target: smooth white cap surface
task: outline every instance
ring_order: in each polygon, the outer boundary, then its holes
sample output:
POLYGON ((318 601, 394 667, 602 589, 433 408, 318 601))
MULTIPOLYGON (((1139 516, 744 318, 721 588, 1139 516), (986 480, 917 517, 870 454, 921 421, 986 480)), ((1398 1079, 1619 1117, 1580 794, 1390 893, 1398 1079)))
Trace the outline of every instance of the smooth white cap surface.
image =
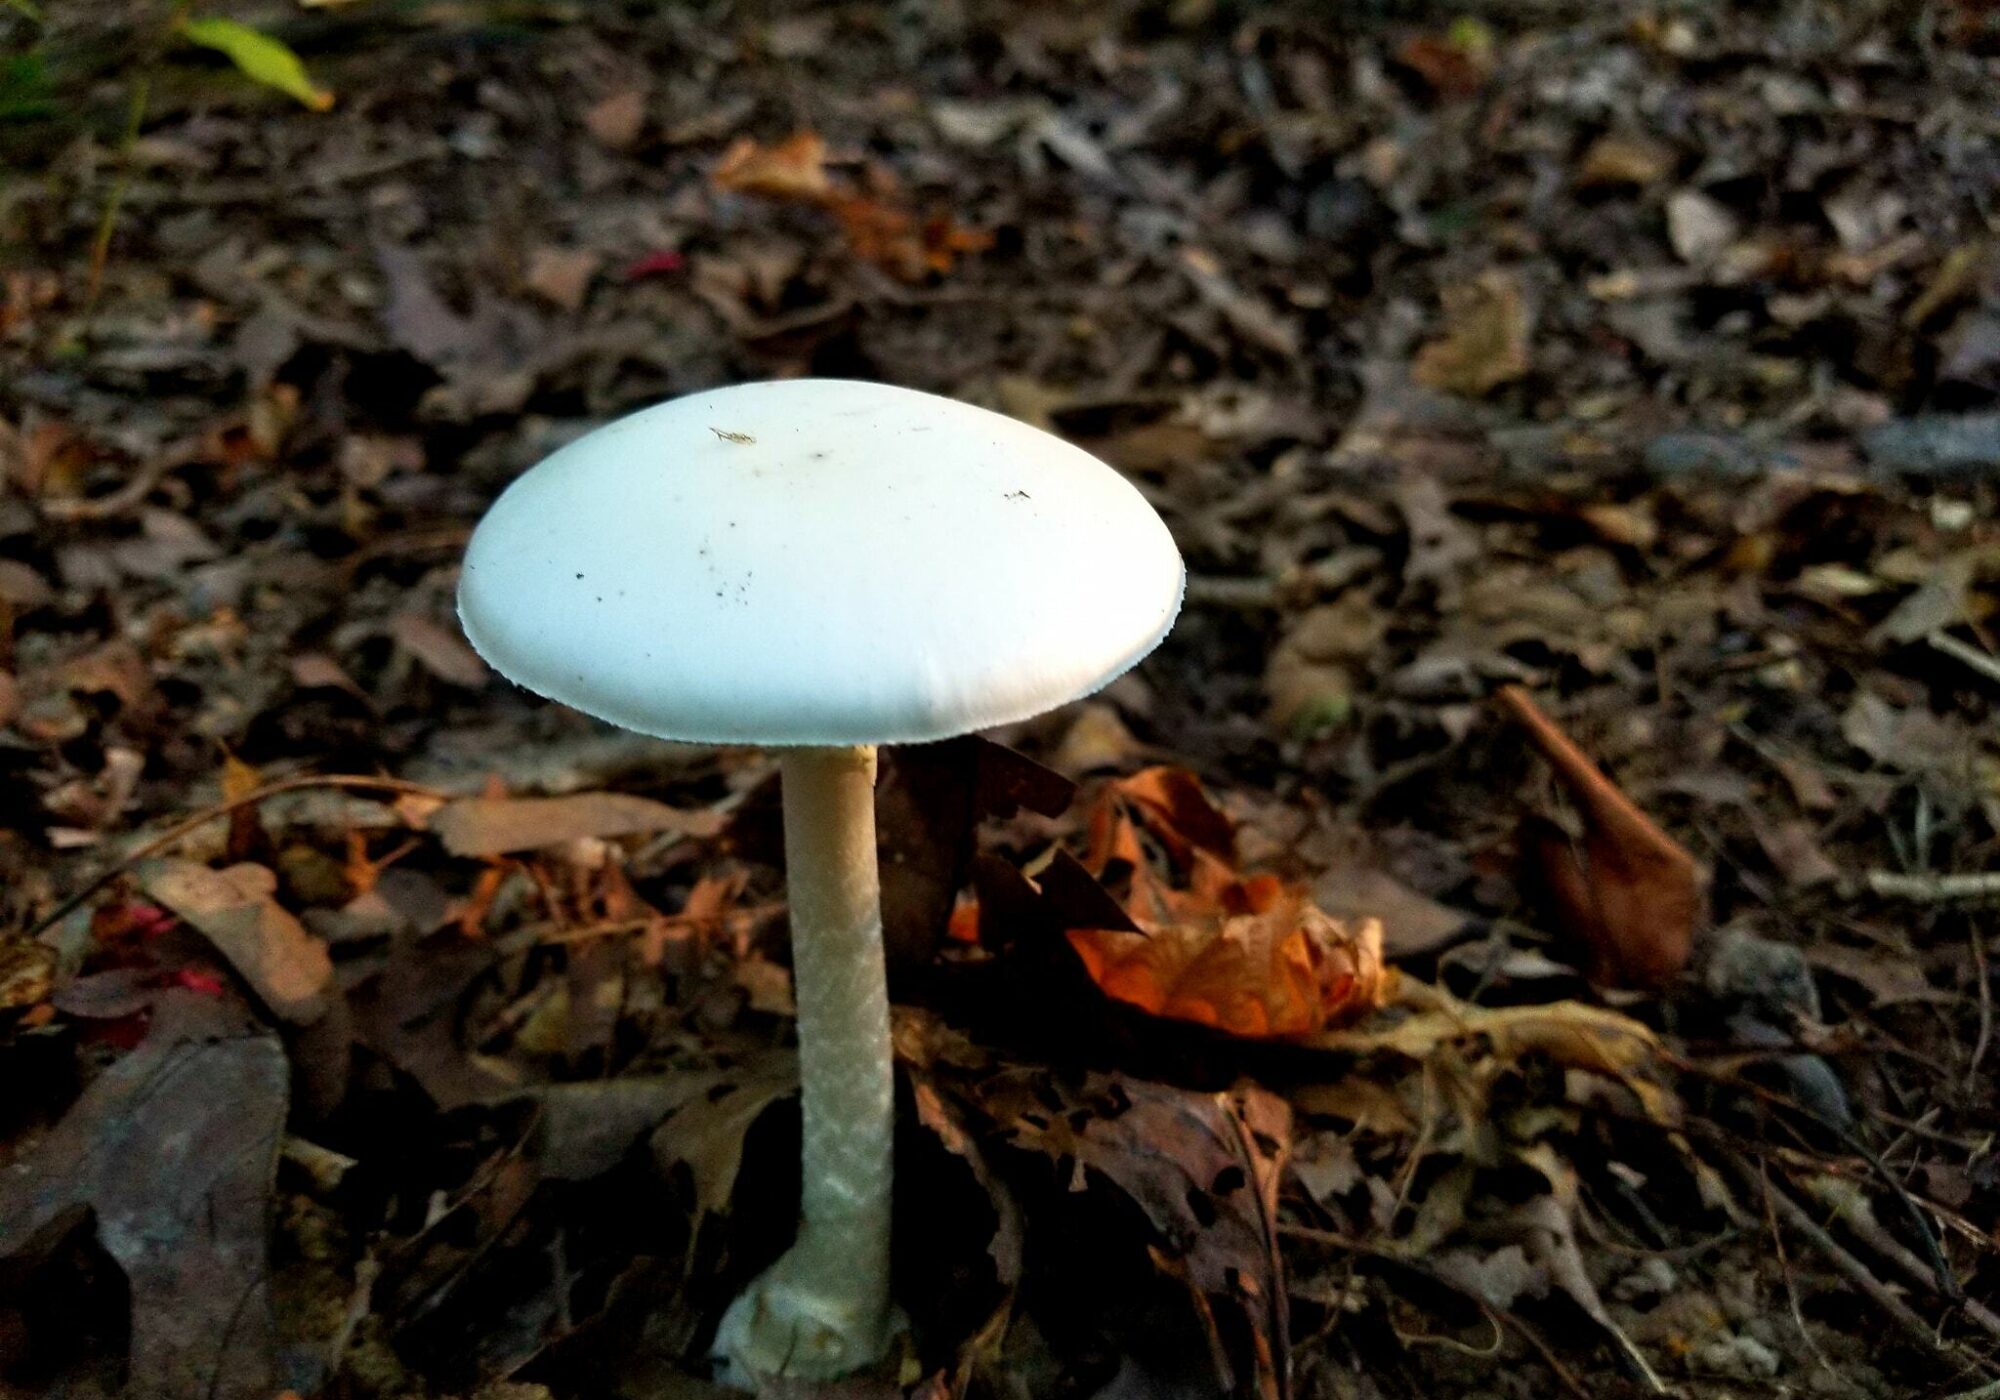
POLYGON ((1026 718, 1101 688, 1150 652, 1169 630, 1180 605, 1185 570, 1166 526, 1130 482, 1086 452, 1014 419, 929 394, 853 380, 797 380, 741 385, 680 398, 616 421, 563 448, 513 482, 482 520, 469 545, 459 587, 459 614, 470 642, 497 670, 524 687, 630 730, 695 742, 834 745, 925 741, 1026 718))

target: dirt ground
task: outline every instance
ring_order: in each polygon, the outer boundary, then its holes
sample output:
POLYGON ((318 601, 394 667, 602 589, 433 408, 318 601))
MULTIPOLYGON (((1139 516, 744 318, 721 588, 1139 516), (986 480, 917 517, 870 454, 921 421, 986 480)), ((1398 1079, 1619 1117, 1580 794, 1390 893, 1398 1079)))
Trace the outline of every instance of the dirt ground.
POLYGON ((2000 1393, 2000 1105, 1994 1044, 2000 692, 2000 13, 1984 1, 1668 5, 1172 0, 795 4, 399 0, 194 6, 283 40, 325 96, 258 87, 178 27, 185 5, 8 0, 0 31, 0 1396, 703 1397, 719 1311, 793 1230, 798 1133, 774 770, 768 755, 640 741, 542 702, 492 676, 458 633, 451 597, 471 523, 514 474, 611 415, 710 385, 804 374, 886 380, 994 407, 1078 442, 1126 472, 1171 525, 1191 571, 1186 609, 1161 650, 1102 696, 1000 734, 891 756, 880 799, 899 1069, 898 1354, 829 1394, 1003 1397, 1993 1396, 2000 1393), (1180 1001, 1115 993, 1106 957, 1228 946, 1234 960, 1175 967, 1180 1001), (1299 1023, 1273 1021, 1282 968, 1317 977, 1299 1023))

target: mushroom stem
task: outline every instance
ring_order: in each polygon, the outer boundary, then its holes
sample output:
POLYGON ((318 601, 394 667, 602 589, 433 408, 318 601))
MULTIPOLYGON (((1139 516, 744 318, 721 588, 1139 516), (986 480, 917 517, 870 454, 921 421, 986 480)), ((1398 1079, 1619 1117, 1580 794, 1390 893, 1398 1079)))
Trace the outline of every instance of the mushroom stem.
POLYGON ((792 749, 783 760, 783 802, 803 1116, 802 1217, 796 1244, 732 1303, 718 1331, 714 1350, 750 1377, 779 1375, 810 1380, 836 1379, 881 1358, 890 1335, 889 1268, 893 1118, 892 1057, 880 910, 874 815, 875 748, 861 747, 792 749))

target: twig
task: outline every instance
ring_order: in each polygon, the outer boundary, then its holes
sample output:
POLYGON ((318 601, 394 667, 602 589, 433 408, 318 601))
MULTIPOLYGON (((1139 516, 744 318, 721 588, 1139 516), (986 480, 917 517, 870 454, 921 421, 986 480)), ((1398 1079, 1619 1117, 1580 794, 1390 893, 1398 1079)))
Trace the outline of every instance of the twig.
POLYGON ((1970 1390, 1955 1393, 1949 1396, 1943 1397, 1943 1400, 2000 1400, 2000 1381, 1994 1381, 1970 1390))
POLYGON ((139 506, 169 472, 197 460, 201 453, 197 443, 186 443, 159 451, 139 467, 125 484, 104 496, 75 499, 39 499, 35 506, 45 518, 65 522, 110 520, 139 506))
POLYGON ((1772 1245, 1781 1269, 1787 1293, 1791 1314, 1800 1337, 1818 1365, 1830 1375, 1839 1376, 1806 1325, 1799 1296, 1795 1274, 1785 1250, 1782 1234, 1775 1213, 1768 1177, 1760 1169, 1758 1176, 1772 1245))
POLYGON ((434 788, 407 780, 361 775, 310 775, 276 781, 209 807, 123 854, 110 866, 32 927, 27 936, 32 939, 59 923, 110 882, 139 862, 167 849, 207 823, 285 792, 321 788, 330 788, 397 793, 445 800, 448 795, 434 788))
POLYGON ((1949 1287, 1940 1282, 1936 1271, 1943 1261, 1940 1253, 1935 1264, 1919 1257, 1888 1232, 1876 1218, 1856 1186, 1842 1178, 1823 1175, 1805 1184, 1809 1195, 1832 1211, 1835 1219, 1912 1284, 1960 1305, 1969 1321, 2000 1341, 2000 1317, 1976 1300, 1965 1296, 1954 1275, 1944 1274, 1949 1287))
POLYGON ((356 1262, 355 1284, 339 1328, 328 1347, 326 1384, 330 1385, 341 1371, 355 1330, 371 1309, 373 1287, 380 1273, 380 1265, 371 1252, 356 1262))
POLYGON ((1942 631, 1933 631, 1926 636, 1925 642, 1934 649, 1961 662, 1987 679, 2000 682, 2000 660, 1942 631))
POLYGON ((151 74, 149 70, 140 73, 134 80, 124 129, 119 149, 119 168, 107 197, 91 244, 83 316, 86 326, 93 320, 124 197, 132 176, 132 154, 143 126, 150 96, 151 74))
POLYGON ((1276 609, 1295 601, 1310 601, 1319 594, 1340 591, 1375 570, 1382 563, 1382 555, 1374 549, 1345 550, 1315 562, 1290 568, 1277 575, 1261 577, 1233 577, 1193 574, 1187 579, 1185 603, 1190 607, 1219 607, 1245 610, 1276 609))
POLYGON ((1510 1310, 1498 1306, 1418 1259, 1335 1232, 1302 1225, 1280 1223, 1276 1228, 1280 1234, 1375 1258, 1387 1263, 1400 1266, 1472 1302, 1492 1322, 1512 1329, 1537 1352, 1566 1389, 1581 1400, 1591 1400, 1592 1393, 1564 1363, 1537 1331, 1510 1310))
POLYGON ((1934 1352, 1947 1352, 1928 1325, 1865 1265, 1823 1229, 1785 1190, 1769 1183, 1736 1152, 1725 1150, 1721 1155, 1746 1190, 1768 1189, 1768 1199, 1783 1221, 1815 1247, 1844 1276, 1915 1341, 1934 1352))
POLYGON ((1868 889, 1878 897, 1902 899, 1922 903, 1941 903, 2000 899, 2000 872, 1980 872, 1950 875, 1906 874, 1883 870, 1871 870, 1864 875, 1868 889))
POLYGON ((1975 1089, 1982 1062, 1992 1041, 1994 1024, 1994 1008, 1987 954, 1982 933, 1975 923, 1969 931, 1969 943, 1974 962, 1978 999, 1978 1029, 1965 1080, 1967 1091, 1975 1089))

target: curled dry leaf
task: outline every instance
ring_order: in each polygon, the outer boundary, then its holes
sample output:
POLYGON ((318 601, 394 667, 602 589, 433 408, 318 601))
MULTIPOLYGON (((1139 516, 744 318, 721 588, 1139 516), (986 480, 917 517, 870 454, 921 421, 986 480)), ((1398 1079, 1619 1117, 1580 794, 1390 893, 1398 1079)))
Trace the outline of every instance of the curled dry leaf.
POLYGON ((1544 822, 1525 834, 1526 855, 1536 866, 1565 930, 1589 952, 1592 976, 1612 984, 1643 988, 1662 986, 1678 975, 1688 960, 1701 907, 1699 871, 1693 858, 1608 780, 1519 686, 1508 686, 1497 696, 1545 757, 1582 811, 1585 829, 1580 841, 1573 841, 1544 822))
POLYGON ((1371 917, 1348 926, 1315 908, 1306 889, 1267 875, 1244 876, 1234 869, 1234 828, 1185 770, 1155 767, 1109 785, 1091 815, 1087 869, 1101 878, 1116 869, 1127 872, 1122 908, 1134 927, 1071 927, 1067 936, 1090 977, 1105 994, 1152 1014, 1257 1039, 1306 1035, 1377 1005, 1384 982, 1381 924, 1371 917), (1154 873, 1147 846, 1162 850, 1184 883, 1171 885, 1154 873))
POLYGON ((1107 995, 1155 1014, 1255 1038, 1306 1035, 1370 1002, 1382 978, 1381 924, 1372 918, 1359 921, 1352 930, 1315 909, 1302 891, 1265 876, 1236 884, 1223 897, 1224 911, 1185 912, 1168 922, 1133 916, 1151 931, 1138 934, 1112 929, 1071 930, 1068 936, 1091 977, 1107 995), (1240 900, 1241 912, 1224 912, 1240 900))
POLYGON ((390 619, 388 629, 396 644, 412 655, 428 670, 440 679, 468 689, 479 689, 490 677, 485 664, 457 633, 418 613, 400 612, 390 619))

